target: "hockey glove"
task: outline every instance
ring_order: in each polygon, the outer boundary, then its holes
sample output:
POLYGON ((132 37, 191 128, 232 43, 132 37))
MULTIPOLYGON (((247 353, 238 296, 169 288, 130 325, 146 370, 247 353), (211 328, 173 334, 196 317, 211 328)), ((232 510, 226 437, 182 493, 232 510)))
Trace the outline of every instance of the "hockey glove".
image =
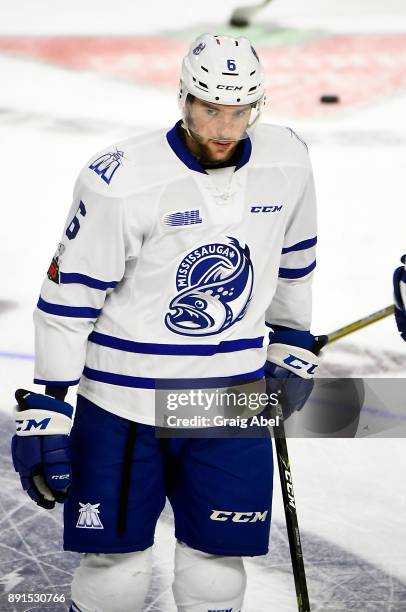
POLYGON ((290 329, 280 326, 274 326, 275 330, 270 339, 265 367, 265 376, 268 395, 276 393, 282 406, 285 421, 292 413, 301 409, 309 398, 314 385, 313 377, 321 359, 318 355, 321 349, 327 342, 327 336, 314 337, 310 332, 290 329))
POLYGON ((67 499, 68 491, 71 481, 71 457, 69 435, 72 423, 73 408, 70 404, 41 394, 20 389, 14 394, 18 404, 15 409, 16 433, 12 439, 12 455, 14 467, 19 474, 23 488, 34 501, 40 506, 47 509, 51 509, 55 506, 55 502, 63 502, 67 499))
MULTIPOLYGON (((403 340, 406 341, 406 309, 404 300, 404 296, 406 296, 406 272, 404 266, 400 266, 395 270, 393 278, 394 290, 395 312, 395 318, 398 329, 403 340)), ((406 260, 406 254, 401 257, 402 264, 405 264, 406 260)))

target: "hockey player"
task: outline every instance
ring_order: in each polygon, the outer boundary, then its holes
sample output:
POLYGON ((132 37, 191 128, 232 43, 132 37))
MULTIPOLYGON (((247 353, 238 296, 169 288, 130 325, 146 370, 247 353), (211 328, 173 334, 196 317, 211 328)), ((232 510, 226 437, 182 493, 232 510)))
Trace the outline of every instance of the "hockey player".
POLYGON ((395 320, 402 339, 406 341, 406 271, 405 267, 406 261, 406 255, 403 255, 401 259, 403 265, 395 269, 393 278, 395 306, 395 320))
MULTIPOLYGON (((279 391, 283 381, 311 381, 318 363, 310 330, 312 273, 315 267, 316 222, 313 176, 306 146, 290 128, 266 125, 256 127, 264 102, 264 74, 256 52, 247 39, 205 34, 198 38, 183 61, 179 98, 182 118, 174 127, 131 139, 97 154, 85 165, 75 185, 72 205, 60 242, 44 282, 35 315, 36 341, 35 384, 47 386, 43 392, 17 391, 17 434, 13 440, 13 462, 30 497, 45 509, 64 501, 64 549, 84 553, 73 578, 71 611, 87 612, 133 612, 141 610, 149 586, 154 530, 167 496, 174 510, 176 546, 173 592, 179 612, 242 611, 246 579, 242 557, 264 555, 268 549, 272 496, 272 446, 269 436, 159 440, 155 435, 154 391, 160 379, 175 379, 180 387, 196 380, 202 387, 261 377, 265 369, 279 391), (64 401, 68 386, 80 384, 73 425, 73 408, 64 401)), ((312 382, 293 396, 285 385, 283 399, 287 412, 302 408, 312 382)))

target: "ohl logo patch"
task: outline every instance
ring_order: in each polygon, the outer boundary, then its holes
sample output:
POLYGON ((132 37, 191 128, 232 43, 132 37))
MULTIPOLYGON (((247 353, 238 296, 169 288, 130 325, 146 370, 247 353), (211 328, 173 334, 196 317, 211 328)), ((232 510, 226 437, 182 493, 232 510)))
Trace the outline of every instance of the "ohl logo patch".
POLYGON ((248 246, 242 247, 236 238, 228 237, 230 244, 218 243, 205 244, 193 250, 181 261, 176 274, 176 286, 178 293, 170 302, 169 311, 165 317, 165 324, 174 333, 190 336, 205 336, 217 334, 228 328, 245 316, 252 296, 254 277, 253 267, 248 246))
POLYGON ((196 209, 197 210, 191 210, 179 212, 165 214, 163 221, 166 226, 171 226, 176 227, 181 226, 185 226, 197 224, 201 224, 203 221, 200 215, 200 210, 196 209))

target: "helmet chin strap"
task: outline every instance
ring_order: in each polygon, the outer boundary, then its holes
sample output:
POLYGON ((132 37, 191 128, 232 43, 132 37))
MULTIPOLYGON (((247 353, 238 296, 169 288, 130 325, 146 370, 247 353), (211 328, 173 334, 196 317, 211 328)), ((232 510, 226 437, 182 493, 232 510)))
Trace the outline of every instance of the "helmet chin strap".
POLYGON ((200 143, 197 137, 198 135, 190 129, 188 124, 185 118, 182 121, 181 127, 182 127, 189 137, 191 137, 197 144, 201 144, 200 143))
POLYGON ((189 127, 185 119, 183 119, 181 126, 182 128, 186 133, 194 142, 198 147, 198 153, 191 151, 198 161, 200 161, 203 152, 202 149, 201 143, 197 136, 189 127))

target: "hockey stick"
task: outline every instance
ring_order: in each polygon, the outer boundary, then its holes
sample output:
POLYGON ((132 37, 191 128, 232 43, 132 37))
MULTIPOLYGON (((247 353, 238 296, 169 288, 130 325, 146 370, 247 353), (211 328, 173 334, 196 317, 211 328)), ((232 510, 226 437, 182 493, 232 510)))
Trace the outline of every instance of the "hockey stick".
POLYGON ((279 417, 279 424, 274 426, 274 432, 275 446, 278 464, 286 522, 289 543, 292 566, 299 612, 310 612, 310 608, 304 564, 298 521, 296 506, 289 460, 283 417, 282 407, 280 403, 276 407, 276 416, 279 417))
POLYGON ((231 26, 242 27, 247 27, 250 23, 252 17, 261 9, 271 2, 271 0, 264 0, 258 4, 247 6, 243 6, 236 9, 233 12, 229 22, 231 26))
MULTIPOLYGON (((276 409, 276 415, 279 419, 279 424, 274 427, 275 446, 278 463, 285 514, 291 559, 299 612, 310 612, 310 607, 300 535, 289 459, 281 404, 277 404, 276 409)), ((394 305, 391 305, 328 334, 328 343, 334 342, 341 338, 388 316, 394 313, 394 305)))
POLYGON ((369 315, 363 318, 353 322, 332 332, 333 333, 328 334, 328 342, 329 344, 347 335, 365 327, 390 315, 394 313, 395 308, 393 304, 392 304, 369 315))

